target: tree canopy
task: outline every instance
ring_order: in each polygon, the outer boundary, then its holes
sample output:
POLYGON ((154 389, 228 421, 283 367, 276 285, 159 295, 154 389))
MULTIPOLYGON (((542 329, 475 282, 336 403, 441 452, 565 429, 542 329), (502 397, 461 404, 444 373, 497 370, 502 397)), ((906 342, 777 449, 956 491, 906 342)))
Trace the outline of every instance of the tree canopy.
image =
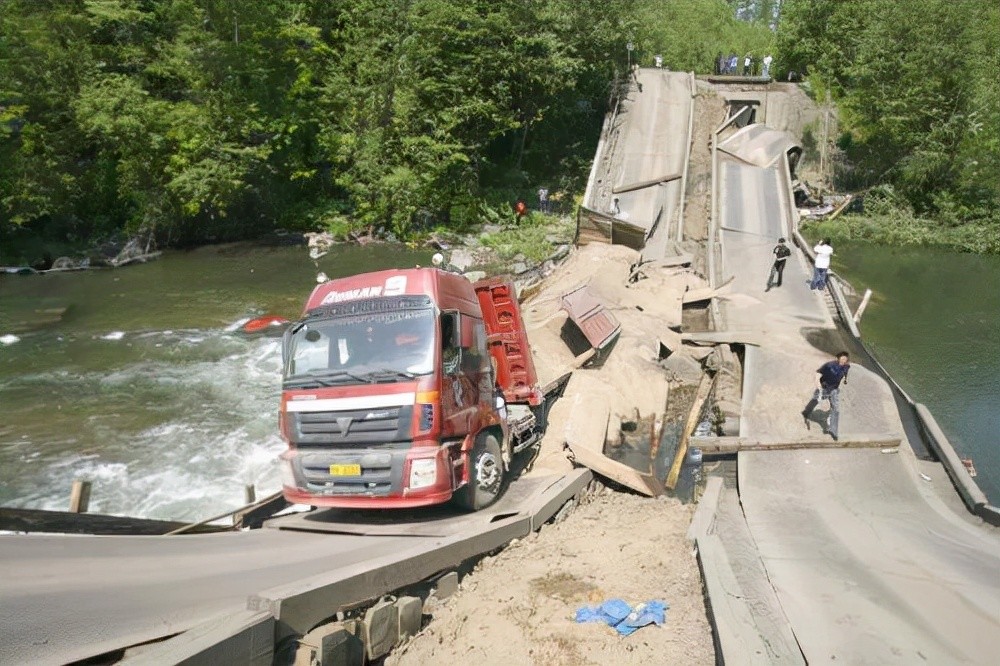
POLYGON ((831 91, 838 102, 846 130, 840 142, 853 166, 844 183, 851 187, 890 185, 905 204, 917 213, 954 224, 1000 218, 1000 17, 1000 4, 973 0, 914 0, 904 3, 893 0, 784 0, 778 34, 781 57, 792 68, 810 73, 810 78, 831 91))
POLYGON ((0 238, 10 238, 14 230, 82 241, 144 230, 178 243, 248 237, 273 229, 377 227, 402 233, 418 224, 460 225, 543 186, 572 192, 582 190, 608 101, 629 64, 651 65, 656 53, 670 69, 709 72, 718 53, 776 53, 776 72, 794 68, 833 93, 844 113, 842 144, 852 162, 848 186, 890 184, 912 210, 956 223, 998 217, 1000 189, 1000 5, 970 0, 682 0, 280 0, 4 0, 0 28, 0 238))

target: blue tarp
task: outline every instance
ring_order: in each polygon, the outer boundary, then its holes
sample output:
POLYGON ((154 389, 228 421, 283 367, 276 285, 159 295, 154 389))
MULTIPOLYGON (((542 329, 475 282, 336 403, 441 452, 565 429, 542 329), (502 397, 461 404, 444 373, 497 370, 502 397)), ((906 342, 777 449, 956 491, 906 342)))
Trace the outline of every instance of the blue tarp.
POLYGON ((670 607, 667 603, 657 600, 653 600, 640 604, 633 608, 622 599, 613 598, 608 600, 597 606, 586 606, 579 608, 576 612, 575 620, 579 623, 600 622, 612 627, 621 635, 627 636, 635 632, 638 628, 651 624, 662 625, 665 621, 665 612, 670 607))

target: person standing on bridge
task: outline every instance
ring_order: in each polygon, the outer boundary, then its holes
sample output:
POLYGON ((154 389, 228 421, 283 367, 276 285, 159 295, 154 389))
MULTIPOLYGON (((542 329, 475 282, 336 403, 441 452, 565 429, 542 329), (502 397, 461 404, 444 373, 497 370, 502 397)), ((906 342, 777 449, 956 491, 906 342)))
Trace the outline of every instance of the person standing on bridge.
POLYGON ((821 290, 826 289, 827 277, 833 252, 833 249, 828 238, 824 238, 813 248, 816 255, 814 266, 814 274, 810 284, 810 290, 821 290))
POLYGON ((782 283, 783 271, 788 257, 791 253, 790 249, 785 244, 786 240, 782 236, 778 241, 772 252, 775 257, 769 276, 767 284, 766 291, 770 290, 772 286, 781 287, 782 283))
POLYGON ((770 67, 773 60, 772 56, 768 54, 763 58, 762 63, 762 77, 769 77, 770 67))
POLYGON ((830 411, 823 429, 824 434, 830 434, 834 441, 838 441, 839 413, 839 392, 841 384, 846 385, 848 373, 850 369, 849 356, 848 351, 842 351, 837 354, 836 359, 823 364, 816 372, 816 388, 812 397, 801 414, 808 430, 810 426, 810 416, 820 400, 828 399, 830 406, 830 411))

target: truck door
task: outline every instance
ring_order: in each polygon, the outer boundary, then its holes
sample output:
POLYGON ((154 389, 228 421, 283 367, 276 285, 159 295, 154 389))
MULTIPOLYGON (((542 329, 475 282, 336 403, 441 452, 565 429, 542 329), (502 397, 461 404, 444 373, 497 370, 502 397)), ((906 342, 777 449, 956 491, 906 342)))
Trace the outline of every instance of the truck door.
MULTIPOLYGON (((442 434, 445 438, 462 436, 477 429, 481 398, 480 384, 482 380, 482 367, 485 359, 476 347, 474 331, 476 320, 456 312, 445 312, 441 314, 442 368, 441 402, 442 406, 442 434)), ((483 323, 478 322, 481 329, 483 323)), ((480 336, 486 338, 484 332, 480 336)))

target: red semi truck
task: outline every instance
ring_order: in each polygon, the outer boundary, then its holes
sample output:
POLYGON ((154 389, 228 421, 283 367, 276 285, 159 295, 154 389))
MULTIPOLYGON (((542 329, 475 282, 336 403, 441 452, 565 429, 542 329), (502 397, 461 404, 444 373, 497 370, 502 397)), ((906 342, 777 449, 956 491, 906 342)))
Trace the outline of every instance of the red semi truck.
POLYGON ((303 318, 289 326, 283 337, 283 380, 279 427, 290 448, 281 456, 283 492, 289 502, 326 507, 392 508, 437 504, 453 499, 469 511, 486 507, 500 496, 514 454, 538 441, 545 430, 547 404, 537 379, 513 284, 505 277, 472 283, 460 275, 431 267, 367 273, 330 281, 315 287, 306 304, 303 318))

